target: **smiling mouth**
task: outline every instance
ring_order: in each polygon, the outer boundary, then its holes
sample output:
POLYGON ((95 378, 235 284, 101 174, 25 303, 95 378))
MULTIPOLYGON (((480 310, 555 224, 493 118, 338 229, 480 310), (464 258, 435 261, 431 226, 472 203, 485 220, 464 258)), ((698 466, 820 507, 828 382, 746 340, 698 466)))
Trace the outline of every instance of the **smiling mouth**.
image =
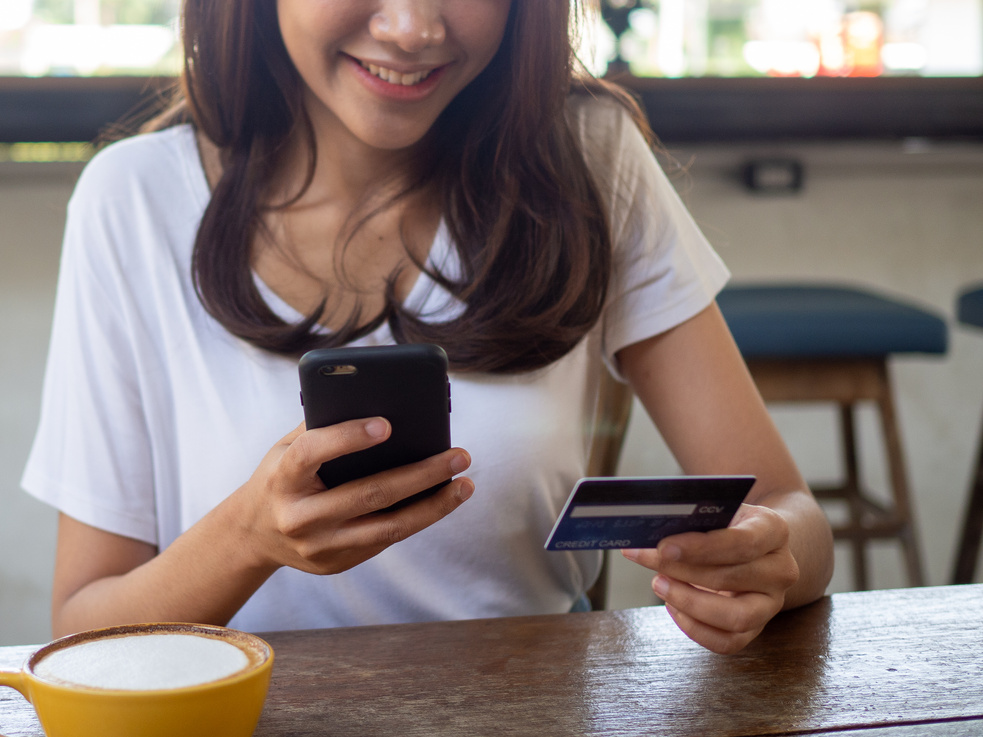
POLYGON ((404 74, 391 69, 359 61, 359 64, 373 75, 391 84, 403 86, 413 86, 419 84, 430 76, 435 70, 430 70, 404 74))

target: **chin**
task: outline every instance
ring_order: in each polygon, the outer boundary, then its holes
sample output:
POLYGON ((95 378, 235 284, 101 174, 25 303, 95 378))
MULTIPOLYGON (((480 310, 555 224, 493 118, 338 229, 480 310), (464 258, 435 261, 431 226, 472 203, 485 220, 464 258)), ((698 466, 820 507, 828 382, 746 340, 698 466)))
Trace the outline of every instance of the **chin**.
POLYGON ((378 132, 361 136, 361 140, 369 147, 382 151, 398 152, 413 148, 421 143, 425 138, 427 131, 409 133, 404 131, 400 132, 378 132))

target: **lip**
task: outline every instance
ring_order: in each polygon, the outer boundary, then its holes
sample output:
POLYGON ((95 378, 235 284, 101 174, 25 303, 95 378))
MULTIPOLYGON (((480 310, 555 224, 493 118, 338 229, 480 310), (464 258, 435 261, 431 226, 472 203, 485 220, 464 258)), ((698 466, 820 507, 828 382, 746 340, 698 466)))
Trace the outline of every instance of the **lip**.
POLYGON ((358 79, 372 92, 387 99, 411 102, 421 100, 429 96, 439 84, 442 77, 450 65, 446 64, 436 67, 408 67, 385 63, 378 64, 374 61, 361 60, 346 54, 342 54, 343 58, 347 61, 358 79), (362 61, 394 70, 404 74, 410 74, 420 71, 432 70, 424 80, 412 86, 407 86, 391 83, 376 76, 362 65, 362 61))

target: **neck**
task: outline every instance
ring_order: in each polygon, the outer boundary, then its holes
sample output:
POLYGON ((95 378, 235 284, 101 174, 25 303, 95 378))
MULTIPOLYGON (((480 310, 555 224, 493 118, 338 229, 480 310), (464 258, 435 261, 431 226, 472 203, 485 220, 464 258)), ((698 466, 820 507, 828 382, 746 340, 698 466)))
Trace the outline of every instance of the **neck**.
MULTIPOLYGON (((371 206, 406 186, 413 174, 418 148, 394 150, 375 148, 364 143, 338 125, 337 120, 323 121, 313 118, 312 122, 316 155, 312 180, 299 202, 331 201, 339 204, 348 203, 354 209, 367 204, 371 206)), ((278 173, 274 180, 274 192, 287 199, 292 199, 301 191, 309 171, 311 141, 299 129, 290 138, 278 166, 278 173)))

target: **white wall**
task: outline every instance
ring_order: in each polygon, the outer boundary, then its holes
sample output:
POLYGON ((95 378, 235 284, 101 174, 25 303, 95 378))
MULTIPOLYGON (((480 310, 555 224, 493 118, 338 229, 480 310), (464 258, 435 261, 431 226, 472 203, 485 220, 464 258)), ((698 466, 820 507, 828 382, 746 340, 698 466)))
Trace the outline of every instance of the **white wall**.
POLYGON ((55 512, 19 490, 19 481, 36 425, 44 359, 46 355, 65 206, 77 173, 77 167, 0 164, 0 645, 37 643, 50 640, 49 592, 54 556, 55 512))
MULTIPOLYGON (((983 281, 983 146, 931 149, 906 154, 899 145, 769 147, 763 150, 708 148, 672 152, 690 168, 675 180, 696 217, 733 271, 735 278, 833 278, 865 283, 910 298, 951 318, 955 291, 972 280, 983 281), (733 174, 746 155, 751 154, 794 154, 806 164, 806 187, 799 196, 757 197, 743 190, 733 174)), ((48 595, 53 561, 54 513, 19 491, 19 479, 35 427, 65 202, 77 172, 72 167, 12 165, 0 166, 0 645, 36 643, 49 639, 48 595)), ((910 357, 893 363, 902 429, 929 581, 938 585, 948 580, 958 520, 966 494, 974 445, 983 413, 983 333, 953 326, 950 353, 943 358, 910 357)), ((809 479, 835 478, 838 466, 830 414, 825 411, 775 408, 776 420, 809 479)), ((636 407, 621 470, 631 474, 675 473, 675 465, 636 407)), ((612 603, 616 608, 653 602, 646 576, 614 557, 612 603)), ((876 490, 885 484, 873 418, 863 414, 862 444, 870 483, 876 490)), ((876 555, 873 582, 876 587, 903 586, 898 554, 888 545, 876 555)), ((848 565, 840 565, 832 590, 849 588, 848 565)))

